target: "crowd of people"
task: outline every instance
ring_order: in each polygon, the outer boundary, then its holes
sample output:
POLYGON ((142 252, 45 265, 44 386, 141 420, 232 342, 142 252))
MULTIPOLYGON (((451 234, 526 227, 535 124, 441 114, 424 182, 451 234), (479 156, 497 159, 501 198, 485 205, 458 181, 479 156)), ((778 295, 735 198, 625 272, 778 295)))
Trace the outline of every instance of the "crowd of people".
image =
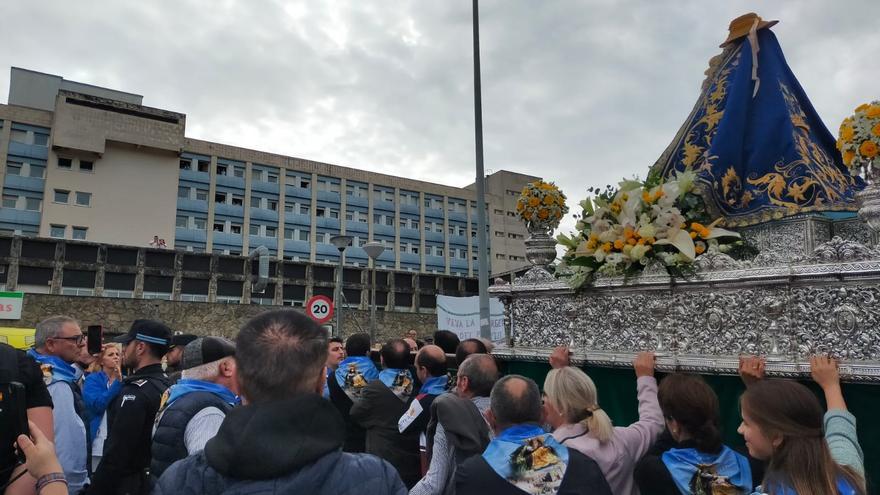
POLYGON ((718 396, 699 375, 668 373, 658 384, 653 353, 639 353, 634 362, 638 421, 617 427, 599 402, 600 392, 589 375, 571 363, 569 348, 554 349, 542 387, 528 377, 501 373, 489 342, 478 339, 459 340, 453 332, 439 331, 423 342, 414 331, 378 346, 378 361, 369 334, 331 337, 311 319, 294 310, 274 310, 257 315, 241 328, 234 342, 215 336, 175 335, 162 321, 138 320, 117 341, 105 343, 97 356, 85 353, 85 336, 75 318, 56 315, 37 324, 34 348, 26 353, 0 345, 0 379, 24 383, 29 433, 0 446, 0 485, 7 494, 187 494, 256 493, 440 495, 535 494, 866 495, 864 460, 856 435, 856 422, 843 399, 836 360, 818 356, 811 359, 811 375, 823 392, 827 411, 813 392, 797 381, 764 378, 764 361, 758 357, 742 357, 739 372, 747 387, 740 399, 742 449, 724 444, 718 396))

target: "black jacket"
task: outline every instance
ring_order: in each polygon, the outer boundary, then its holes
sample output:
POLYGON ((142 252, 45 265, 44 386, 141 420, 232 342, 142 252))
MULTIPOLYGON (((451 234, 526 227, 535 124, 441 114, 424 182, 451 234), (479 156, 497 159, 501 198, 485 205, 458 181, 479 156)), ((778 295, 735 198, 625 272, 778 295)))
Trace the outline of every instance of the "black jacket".
MULTIPOLYGON (((477 455, 468 459, 457 468, 456 477, 456 495, 522 495, 527 494, 503 478, 495 472, 482 455, 477 455)), ((568 449, 569 461, 559 489, 556 495, 613 495, 598 465, 595 461, 573 449, 568 449)))
POLYGON ((364 389, 362 398, 355 402, 350 411, 351 418, 366 430, 366 452, 387 460, 397 469, 401 478, 409 489, 421 479, 421 471, 419 453, 419 432, 415 430, 402 434, 398 431, 398 420, 407 410, 412 399, 405 402, 401 400, 385 385, 379 379, 369 383, 364 389))
POLYGON ((344 452, 357 453, 365 452, 365 429, 350 418, 350 412, 353 402, 338 383, 335 376, 335 372, 328 375, 327 382, 330 395, 330 400, 341 416, 345 425, 345 439, 343 448, 344 452))
POLYGON ((119 394, 108 407, 108 435, 105 442, 102 460, 97 470, 92 477, 88 494, 109 494, 132 495, 149 493, 148 474, 151 458, 151 443, 152 429, 156 414, 159 408, 162 395, 170 384, 159 363, 141 368, 124 379, 122 388, 119 394))
MULTIPOLYGON (((672 448, 697 448, 697 443, 691 440, 687 440, 680 443, 675 442, 668 430, 664 430, 660 437, 636 465, 634 472, 634 480, 641 493, 647 495, 681 495, 670 473, 661 457, 663 453, 672 448)), ((733 449, 746 456, 751 467, 753 488, 760 484, 765 468, 763 462, 751 457, 746 453, 740 452, 739 449, 733 449)))
POLYGON ((340 452, 344 436, 343 421, 330 403, 318 395, 310 394, 273 402, 236 407, 227 415, 216 437, 209 440, 204 451, 177 462, 167 469, 158 482, 153 495, 249 494, 270 495, 279 494, 342 495, 406 495, 406 489, 394 470, 387 462, 370 455, 340 452))

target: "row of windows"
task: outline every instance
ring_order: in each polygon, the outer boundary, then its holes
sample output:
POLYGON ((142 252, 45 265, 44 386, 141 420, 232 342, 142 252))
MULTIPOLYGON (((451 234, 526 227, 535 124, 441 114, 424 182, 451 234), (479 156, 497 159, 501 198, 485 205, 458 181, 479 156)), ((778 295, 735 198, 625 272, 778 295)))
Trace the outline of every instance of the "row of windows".
MULTIPOLYGON (((79 191, 74 191, 75 205, 89 207, 91 203, 92 193, 79 191)), ((70 200, 71 190, 55 189, 54 190, 53 202, 63 204, 69 204, 70 200)))
POLYGON ((39 198, 22 196, 15 194, 3 192, 2 201, 2 206, 5 208, 33 211, 40 211, 42 200, 39 198))
POLYGON ((16 129, 12 129, 11 132, 10 140, 19 143, 27 145, 47 146, 48 144, 49 133, 37 132, 30 130, 28 131, 16 129))
MULTIPOLYGON (((67 225, 55 224, 50 224, 50 237, 57 238, 66 238, 67 225)), ((86 240, 88 228, 81 226, 71 226, 71 238, 77 240, 86 240)))
POLYGON ((73 170, 75 161, 77 165, 77 169, 82 172, 88 172, 90 173, 94 171, 94 162, 88 160, 67 158, 63 157, 58 157, 57 162, 58 169, 73 170))
MULTIPOLYGON (((179 162, 179 170, 195 170, 199 172, 208 173, 210 169, 210 161, 199 159, 182 158, 179 162)), ((244 178, 246 169, 241 165, 230 165, 218 163, 216 167, 216 174, 222 176, 231 176, 240 178, 244 178)), ((279 173, 262 169, 254 168, 251 171, 251 177, 252 181, 260 182, 275 183, 279 182, 279 173)))
POLYGON ((498 253, 495 257, 499 260, 503 260, 507 259, 511 261, 526 261, 525 257, 521 256, 513 255, 507 255, 498 253))
POLYGON ((8 161, 6 172, 8 176, 18 176, 36 178, 45 178, 46 169, 46 165, 12 161, 8 161))

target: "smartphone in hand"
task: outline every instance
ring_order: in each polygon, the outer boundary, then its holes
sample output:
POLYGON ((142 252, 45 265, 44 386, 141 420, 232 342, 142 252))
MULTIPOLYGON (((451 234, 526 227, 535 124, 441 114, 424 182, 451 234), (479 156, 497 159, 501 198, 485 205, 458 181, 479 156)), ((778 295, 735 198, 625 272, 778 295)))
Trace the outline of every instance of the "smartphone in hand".
POLYGON ((88 353, 92 355, 101 353, 103 340, 103 327, 100 325, 89 325, 87 328, 88 353))

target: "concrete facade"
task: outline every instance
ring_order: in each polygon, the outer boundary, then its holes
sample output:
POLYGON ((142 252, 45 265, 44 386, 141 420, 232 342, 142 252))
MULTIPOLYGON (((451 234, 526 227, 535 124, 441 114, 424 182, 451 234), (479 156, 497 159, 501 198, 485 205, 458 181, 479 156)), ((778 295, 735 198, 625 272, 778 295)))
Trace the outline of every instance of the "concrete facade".
MULTIPOLYGON (((0 171, 4 179, 3 204, 0 208, 0 232, 28 236, 55 237, 144 247, 156 236, 169 248, 226 255, 242 255, 263 244, 275 259, 322 264, 337 264, 340 254, 328 241, 334 235, 352 235, 353 243, 344 253, 343 264, 357 268, 373 266, 361 246, 368 241, 383 242, 387 250, 376 262, 380 269, 470 277, 477 273, 476 206, 474 185, 461 188, 408 179, 185 137, 186 115, 142 105, 142 96, 65 80, 58 76, 12 68, 9 105, 0 105, 0 171)), ((514 218, 516 194, 535 177, 501 170, 487 177, 487 195, 490 273, 506 273, 526 266, 524 245, 525 227, 514 218)))

